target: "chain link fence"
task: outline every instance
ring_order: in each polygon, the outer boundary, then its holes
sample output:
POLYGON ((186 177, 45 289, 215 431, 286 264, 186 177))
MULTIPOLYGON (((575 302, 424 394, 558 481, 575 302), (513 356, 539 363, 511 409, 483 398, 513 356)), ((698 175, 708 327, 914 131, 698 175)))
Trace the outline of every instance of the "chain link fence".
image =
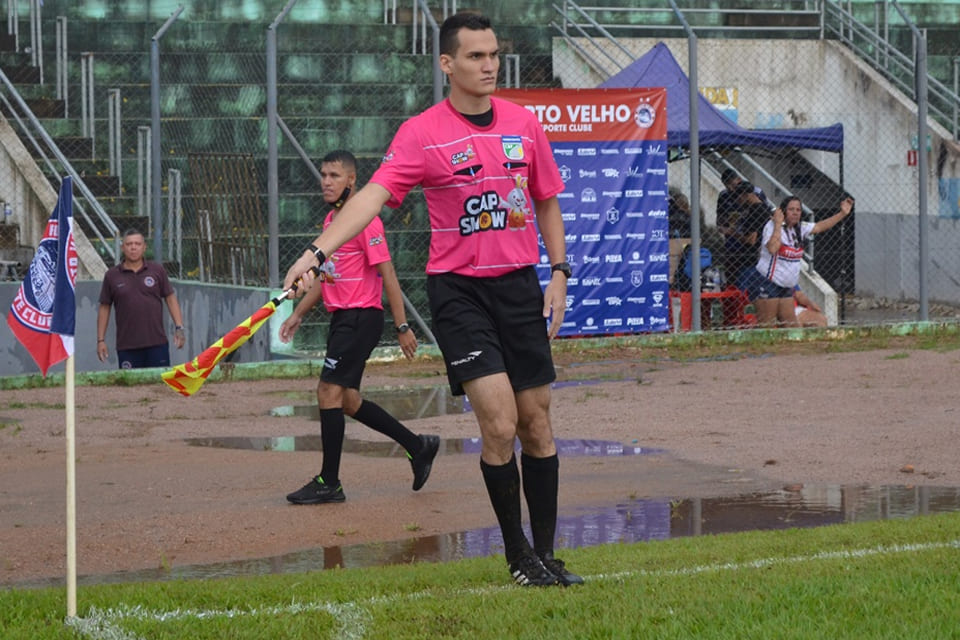
MULTIPOLYGON (((359 183, 368 180, 400 122, 432 104, 435 90, 428 20, 412 25, 414 3, 364 3, 341 13, 297 6, 282 20, 262 9, 250 20, 197 19, 186 12, 156 40, 159 51, 159 155, 154 148, 151 41, 163 22, 154 11, 150 21, 83 21, 71 17, 67 23, 68 119, 42 119, 59 138, 91 138, 90 158, 72 160, 78 172, 87 178, 112 177, 97 195, 121 231, 130 225, 162 240, 160 257, 176 277, 246 285, 268 285, 272 233, 281 275, 317 233, 326 211, 318 185, 319 158, 340 147, 359 157, 359 183), (268 145, 269 69, 267 38, 275 19, 278 141, 275 229, 271 222, 268 145), (160 157, 161 212, 150 190, 154 157, 160 157)), ((776 132, 843 125, 843 151, 718 143, 701 148, 700 182, 691 189, 690 149, 673 149, 668 178, 677 203, 698 191, 702 242, 724 266, 730 258, 716 208, 725 170, 757 186, 776 204, 789 193, 801 196, 808 220, 820 220, 835 212, 843 193, 856 197, 855 214, 805 247, 811 275, 803 284, 836 323, 874 321, 859 306, 887 299, 907 306, 920 298, 921 267, 925 264, 933 315, 950 314, 960 301, 959 259, 952 247, 960 238, 960 153, 957 145, 955 63, 960 45, 946 37, 931 41, 932 70, 939 76, 926 145, 918 143, 910 28, 890 3, 782 2, 715 8, 694 1, 679 10, 698 33, 697 84, 720 117, 747 129, 776 132), (917 154, 927 154, 930 246, 920 255, 917 154)), ((673 10, 636 8, 624 2, 584 10, 570 2, 511 5, 480 0, 469 7, 491 15, 502 45, 501 86, 594 88, 662 42, 683 71, 690 72, 689 43, 673 10)), ((415 310, 427 311, 423 271, 429 244, 428 218, 421 193, 413 192, 399 210, 382 215, 401 285, 415 310)), ((325 337, 326 313, 316 308, 296 337, 299 350, 321 350, 325 337)), ((396 344, 388 316, 383 344, 396 344)), ((59 3, 48 1, 51 26, 59 3)), ((917 319, 913 308, 897 319, 917 319)))

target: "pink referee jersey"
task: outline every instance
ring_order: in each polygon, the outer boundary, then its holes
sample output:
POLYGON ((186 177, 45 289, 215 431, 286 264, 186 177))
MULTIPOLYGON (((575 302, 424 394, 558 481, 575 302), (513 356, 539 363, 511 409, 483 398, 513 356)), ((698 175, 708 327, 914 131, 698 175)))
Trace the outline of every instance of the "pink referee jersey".
POLYGON ((426 273, 433 274, 450 272, 474 277, 495 277, 538 262, 539 258, 533 201, 553 197, 564 189, 549 143, 536 117, 524 107, 492 97, 493 121, 488 127, 477 127, 456 111, 447 99, 405 122, 397 132, 381 164, 371 180, 387 189, 391 195, 386 205, 396 209, 413 186, 422 185, 428 206, 432 234, 426 273))
MULTIPOLYGON (((375 217, 361 233, 348 241, 329 257, 322 267, 322 295, 325 307, 330 313, 339 309, 362 308, 383 308, 382 301, 383 282, 376 265, 391 260, 384 233, 383 223, 379 217, 375 217)), ((324 221, 325 230, 334 218, 334 211, 330 211, 324 221)))

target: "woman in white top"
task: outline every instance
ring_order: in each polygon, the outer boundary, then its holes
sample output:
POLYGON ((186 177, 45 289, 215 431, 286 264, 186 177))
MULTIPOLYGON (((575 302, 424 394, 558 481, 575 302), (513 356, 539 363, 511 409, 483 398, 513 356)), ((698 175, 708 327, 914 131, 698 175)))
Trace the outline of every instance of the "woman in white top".
POLYGON ((800 326, 797 320, 793 298, 795 288, 798 284, 800 270, 804 252, 803 243, 811 235, 828 230, 850 214, 855 201, 848 197, 841 202, 839 211, 830 217, 815 223, 801 221, 802 207, 800 199, 794 196, 785 199, 763 228, 759 258, 756 269, 761 277, 755 279, 754 301, 759 325, 793 327, 800 326))

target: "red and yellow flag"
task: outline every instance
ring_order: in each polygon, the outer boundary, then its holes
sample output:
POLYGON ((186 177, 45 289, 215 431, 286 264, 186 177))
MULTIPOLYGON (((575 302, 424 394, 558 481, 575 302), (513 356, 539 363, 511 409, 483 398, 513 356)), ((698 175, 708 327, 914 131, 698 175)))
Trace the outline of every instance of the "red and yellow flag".
POLYGON ((270 301, 208 348, 190 362, 175 366, 173 369, 162 374, 163 381, 182 395, 191 396, 201 387, 220 360, 237 349, 249 339, 275 311, 284 298, 280 297, 270 301))

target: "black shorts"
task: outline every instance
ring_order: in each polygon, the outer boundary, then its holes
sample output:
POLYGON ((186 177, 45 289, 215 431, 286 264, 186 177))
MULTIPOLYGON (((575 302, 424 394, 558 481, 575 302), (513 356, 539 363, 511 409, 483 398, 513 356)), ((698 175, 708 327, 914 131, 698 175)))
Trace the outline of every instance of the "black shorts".
POLYGON ((322 381, 347 388, 359 389, 366 362, 382 336, 384 324, 384 313, 382 309, 370 308, 344 309, 335 311, 332 315, 327 340, 327 346, 320 378, 322 381))
POLYGON ((506 371, 513 390, 518 391, 548 384, 556 380, 546 322, 542 314, 544 301, 538 278, 533 267, 527 267, 499 277, 480 278, 451 274, 430 275, 427 279, 427 288, 432 317, 433 330, 444 358, 451 390, 454 395, 463 395, 462 382, 506 371))

